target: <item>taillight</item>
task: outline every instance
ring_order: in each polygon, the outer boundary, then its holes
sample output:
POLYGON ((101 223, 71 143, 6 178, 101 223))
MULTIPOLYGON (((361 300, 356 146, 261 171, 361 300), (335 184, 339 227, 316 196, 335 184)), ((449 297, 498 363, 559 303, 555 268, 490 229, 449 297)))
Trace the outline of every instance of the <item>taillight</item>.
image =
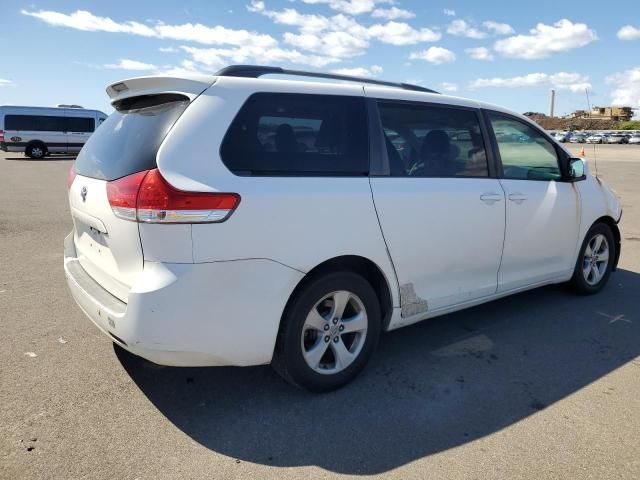
POLYGON ((200 223, 221 222, 227 219, 237 207, 240 201, 240 195, 233 193, 190 192, 179 190, 168 184, 157 169, 152 169, 127 176, 107 183, 107 195, 114 214, 123 219, 148 223, 200 223))
POLYGON ((137 221, 136 208, 136 204, 138 192, 141 184, 143 180, 149 171, 142 171, 137 173, 123 177, 119 179, 107 182, 107 197, 114 213, 117 217, 132 221, 137 221))
POLYGON ((5 141, 4 134, 4 130, 1 130, 0 128, 0 142, 4 142, 5 141))
POLYGON ((73 163, 67 175, 67 189, 70 189, 77 174, 75 170, 75 166, 73 163))

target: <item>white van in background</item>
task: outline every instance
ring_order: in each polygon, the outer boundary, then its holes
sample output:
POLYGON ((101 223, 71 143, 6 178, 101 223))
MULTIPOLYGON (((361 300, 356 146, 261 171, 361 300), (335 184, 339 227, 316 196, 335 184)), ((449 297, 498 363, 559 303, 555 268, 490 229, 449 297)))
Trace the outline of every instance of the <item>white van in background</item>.
POLYGON ((35 159, 41 158, 51 153, 78 153, 95 129, 108 117, 105 113, 97 110, 90 110, 77 106, 66 106, 62 105, 54 108, 42 107, 8 106, 0 106, 0 150, 8 152, 23 152, 28 156, 35 159))

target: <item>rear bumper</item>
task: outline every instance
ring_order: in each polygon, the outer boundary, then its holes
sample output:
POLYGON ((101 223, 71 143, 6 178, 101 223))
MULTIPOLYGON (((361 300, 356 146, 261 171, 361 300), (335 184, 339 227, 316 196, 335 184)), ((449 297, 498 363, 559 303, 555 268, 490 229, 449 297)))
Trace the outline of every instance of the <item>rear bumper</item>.
POLYGON ((296 270, 266 259, 254 259, 194 264, 174 264, 146 262, 143 271, 132 287, 126 304, 111 295, 83 270, 77 258, 72 234, 65 239, 64 268, 68 286, 75 301, 86 315, 100 330, 125 349, 157 364, 176 366, 211 366, 230 365, 243 366, 270 363, 280 321, 287 299, 304 274, 296 270))

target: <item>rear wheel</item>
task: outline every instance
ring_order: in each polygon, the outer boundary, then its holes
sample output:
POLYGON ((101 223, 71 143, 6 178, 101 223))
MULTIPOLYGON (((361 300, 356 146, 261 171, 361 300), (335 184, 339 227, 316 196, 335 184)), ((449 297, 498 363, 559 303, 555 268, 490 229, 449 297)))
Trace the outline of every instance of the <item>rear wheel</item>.
POLYGON ((605 223, 597 223, 591 227, 586 236, 580 251, 575 267, 573 276, 569 283, 572 288, 578 293, 587 295, 596 293, 602 289, 607 282, 613 267, 616 255, 615 250, 616 246, 614 238, 610 228, 605 223))
POLYGON ((46 154, 47 150, 44 144, 40 143, 33 143, 26 146, 25 152, 28 157, 35 159, 39 159, 43 158, 46 154))
POLYGON ((311 391, 329 391, 340 387, 352 380, 364 367, 377 345, 381 328, 380 306, 375 292, 366 279, 352 272, 335 272, 312 280, 299 291, 291 301, 284 316, 273 360, 273 368, 288 382, 311 391))

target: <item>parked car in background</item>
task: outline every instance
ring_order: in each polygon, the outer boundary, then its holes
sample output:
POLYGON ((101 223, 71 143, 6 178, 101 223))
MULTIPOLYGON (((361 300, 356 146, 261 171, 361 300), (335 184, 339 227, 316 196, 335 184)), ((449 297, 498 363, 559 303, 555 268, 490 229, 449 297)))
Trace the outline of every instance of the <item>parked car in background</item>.
POLYGON ((635 134, 631 136, 628 141, 629 144, 636 144, 634 145, 640 144, 640 134, 635 134))
POLYGON ((571 134, 570 132, 557 132, 553 134, 553 136, 558 142, 563 143, 564 143, 570 140, 571 134))
POLYGON ((588 136, 586 139, 586 143, 595 144, 600 144, 604 142, 605 136, 602 134, 595 134, 588 136))
POLYGON ((570 143, 585 143, 586 141, 587 135, 582 133, 573 133, 570 139, 569 140, 570 143))
POLYGON ((615 134, 610 134, 606 139, 606 143, 611 144, 623 144, 628 142, 628 138, 625 134, 613 133, 615 134))
POLYGON ((100 111, 85 109, 81 107, 66 107, 62 106, 54 108, 40 107, 10 106, 0 106, 0 150, 8 152, 23 152, 28 156, 34 159, 40 159, 51 153, 78 153, 98 125, 106 119, 107 115, 100 111))
POLYGON ((344 386, 362 370, 375 349, 381 333, 542 285, 567 282, 580 294, 594 294, 604 287, 619 258, 621 205, 609 188, 590 174, 587 164, 569 153, 528 118, 501 107, 439 94, 421 87, 326 74, 334 83, 299 81, 299 77, 320 75, 272 67, 234 66, 206 78, 142 77, 120 81, 106 88, 115 110, 85 145, 68 175, 68 198, 74 227, 64 244, 64 270, 73 298, 97 327, 122 348, 156 363, 176 366, 257 365, 270 363, 290 383, 316 392, 344 386), (275 72, 298 80, 260 79, 275 72))

